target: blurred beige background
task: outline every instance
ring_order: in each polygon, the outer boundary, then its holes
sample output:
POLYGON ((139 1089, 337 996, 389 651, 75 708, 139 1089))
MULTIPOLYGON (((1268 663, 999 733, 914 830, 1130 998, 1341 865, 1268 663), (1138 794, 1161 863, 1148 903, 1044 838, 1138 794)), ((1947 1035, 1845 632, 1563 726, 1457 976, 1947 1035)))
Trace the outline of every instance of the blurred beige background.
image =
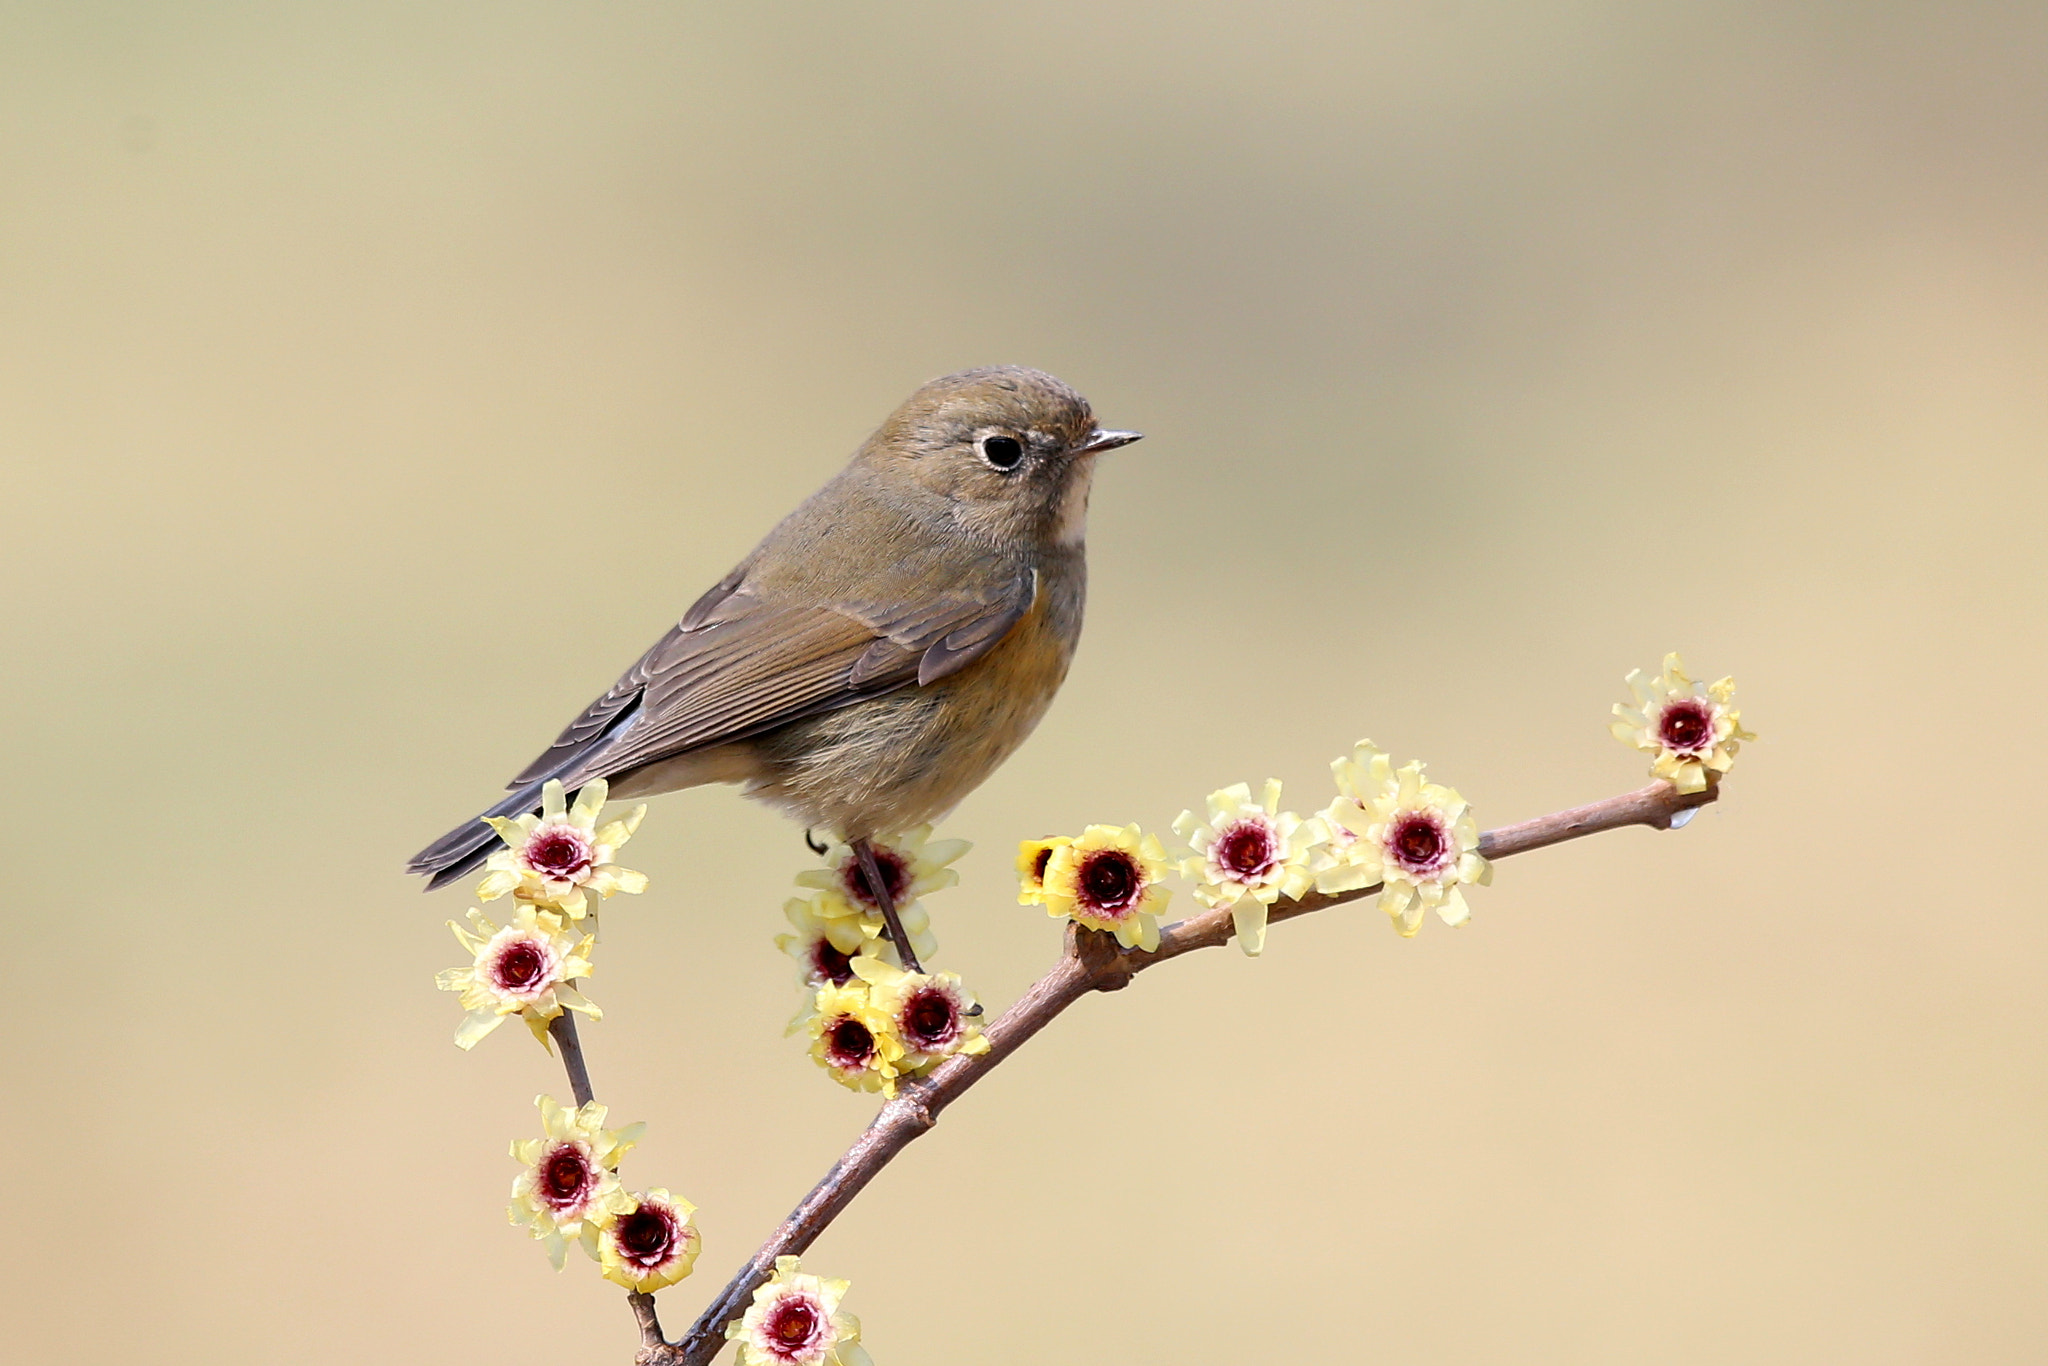
MULTIPOLYGON (((1215 785, 1279 774, 1303 809, 1323 801, 1326 760, 1361 734, 1425 759, 1497 824, 1638 785, 1643 765, 1604 729, 1623 674, 1675 647, 1706 677, 1733 671, 1755 730, 1721 806, 1674 836, 1630 831, 1503 863, 1468 929, 1400 942, 1370 905, 1277 930, 1264 960, 1209 953, 1082 1006, 947 1116, 817 1246, 882 1362, 2020 1363, 2048 1357, 2047 910, 2039 884, 2048 350, 2048 11, 2038 5, 1428 4, 66 4, 0 10, 0 371, 7 744, 13 756, 5 1167, 22 1178, 0 1272, 10 1360, 627 1362, 634 1343, 620 1293, 581 1264, 559 1277, 503 1220, 513 1138, 560 1071, 516 1029, 459 1054, 454 1000, 432 989, 463 894, 420 895, 401 859, 482 802, 923 378, 996 360, 1051 368, 1149 440, 1107 464, 1095 498, 1091 623, 1068 688, 1033 742, 944 827, 976 842, 963 885, 932 900, 945 965, 1003 1005, 1055 954, 1056 926, 1010 901, 1013 841, 1102 819, 1163 826, 1215 785)), ((873 1102, 832 1087, 780 1031, 796 992, 770 937, 803 852, 793 827, 719 788, 659 800, 631 852, 655 889, 607 917, 588 1041, 601 1094, 651 1131, 626 1173, 702 1205, 703 1270, 661 1300, 678 1329, 865 1122, 873 1102)))

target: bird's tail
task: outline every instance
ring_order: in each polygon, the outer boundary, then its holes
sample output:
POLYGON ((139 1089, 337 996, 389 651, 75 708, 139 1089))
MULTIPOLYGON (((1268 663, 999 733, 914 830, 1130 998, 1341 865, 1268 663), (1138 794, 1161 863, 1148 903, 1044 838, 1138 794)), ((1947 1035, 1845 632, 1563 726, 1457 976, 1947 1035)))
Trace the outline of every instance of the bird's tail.
POLYGON ((408 865, 408 872, 428 875, 427 891, 437 889, 467 875, 482 866, 499 837, 485 821, 485 817, 513 817, 539 811, 543 781, 534 781, 515 790, 480 816, 453 829, 413 856, 408 865))

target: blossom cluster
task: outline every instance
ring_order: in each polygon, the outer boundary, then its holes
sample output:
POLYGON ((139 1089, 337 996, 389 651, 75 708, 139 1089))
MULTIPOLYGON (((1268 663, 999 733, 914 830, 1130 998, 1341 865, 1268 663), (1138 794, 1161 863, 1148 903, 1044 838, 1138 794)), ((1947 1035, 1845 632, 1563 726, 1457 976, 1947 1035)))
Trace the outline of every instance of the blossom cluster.
MULTIPOLYGON (((894 947, 886 941, 884 914, 850 842, 830 839, 821 855, 825 867, 800 872, 795 880, 809 895, 789 899, 783 908, 794 932, 776 937, 778 946, 797 961, 799 981, 812 993, 826 985, 845 986, 852 978, 851 960, 864 956, 903 964, 894 947)), ((951 866, 972 847, 964 840, 932 840, 929 824, 884 841, 870 842, 875 865, 919 961, 936 955, 937 947, 922 897, 959 882, 958 872, 951 866)))
MULTIPOLYGON (((645 1131, 640 1122, 615 1130, 604 1128, 607 1108, 593 1101, 571 1111, 544 1095, 537 1098, 544 1136, 511 1143, 511 1155, 522 1167, 512 1186, 509 1219, 543 1243, 557 1271, 564 1267, 567 1248, 573 1243, 601 1265, 603 1277, 632 1291, 649 1295, 690 1275, 701 1249, 701 1236, 692 1220, 696 1206, 661 1187, 629 1192, 619 1180, 617 1165, 645 1131)), ((802 1274, 797 1257, 782 1257, 770 1281, 756 1291, 748 1311, 726 1327, 727 1338, 738 1340, 741 1366, 871 1366, 856 1318, 838 1309, 849 1283, 802 1274)))
POLYGON ((1383 906, 1404 936, 1417 931, 1423 909, 1435 907, 1447 924, 1462 924, 1468 913, 1458 886, 1488 877, 1468 808, 1453 790, 1422 782, 1419 762, 1397 771, 1371 742, 1362 740, 1352 755, 1332 762, 1339 793, 1326 809, 1307 818, 1280 808, 1282 784, 1270 779, 1255 798, 1249 784, 1238 783, 1209 794, 1203 815, 1184 810, 1172 825, 1183 846, 1171 864, 1158 839, 1132 827, 1092 826, 1079 838, 1053 837, 1019 845, 1020 903, 1045 905, 1049 914, 1115 934, 1124 946, 1153 952, 1160 941, 1155 916, 1169 895, 1162 883, 1170 868, 1193 882, 1195 899, 1212 908, 1229 908, 1237 941, 1248 957, 1261 954, 1272 907, 1281 899, 1297 900, 1311 891, 1333 893, 1381 885, 1383 906))
POLYGON ((893 1099, 900 1078, 921 1076, 953 1054, 979 1054, 989 1050, 977 1021, 981 1008, 954 972, 912 973, 865 955, 851 961, 853 976, 846 984, 819 987, 806 1013, 811 1056, 832 1078, 850 1089, 880 1092, 893 1099))
POLYGON ((467 1015, 456 1033, 456 1044, 467 1050, 513 1015, 521 1017, 544 1047, 548 1047, 548 1025, 568 1009, 598 1020, 602 1013, 575 984, 592 973, 593 936, 581 924, 595 912, 590 898, 644 891, 646 875, 615 865, 615 851, 629 839, 646 811, 644 805, 599 828, 595 821, 607 795, 607 783, 597 779, 579 791, 572 807, 559 780, 544 785, 542 812, 513 819, 489 818, 504 846, 490 855, 476 893, 484 903, 513 896, 513 917, 500 927, 476 907, 467 911, 468 927, 450 920, 449 926, 472 961, 468 966, 439 973, 437 986, 458 993, 467 1015))
MULTIPOLYGON (((472 962, 437 975, 437 986, 460 993, 466 1015, 455 1040, 465 1050, 516 1014, 547 1047, 549 1026, 567 1010, 602 1018, 576 984, 590 974, 595 905, 615 894, 644 892, 648 879, 614 861, 645 815, 644 805, 601 827, 597 822, 608 788, 602 780, 584 786, 571 804, 560 781, 546 783, 540 813, 489 820, 504 845, 490 855, 476 895, 486 903, 511 895, 514 912, 502 927, 471 907, 467 925, 449 922, 472 962)), ((537 1097, 542 1136, 512 1141, 509 1152, 520 1169, 512 1184, 508 1218, 541 1243, 558 1271, 572 1243, 598 1263, 605 1278, 637 1293, 651 1293, 689 1276, 702 1247, 693 1204, 661 1187, 630 1191, 618 1177, 619 1162, 640 1141, 645 1124, 606 1128, 607 1108, 593 1100, 571 1110, 544 1095, 537 1097)), ((952 1052, 987 1049, 969 1018, 980 1011, 953 975, 916 976, 880 960, 880 913, 863 886, 840 878, 791 908, 801 945, 787 945, 831 991, 862 991, 861 1010, 877 1019, 892 1077, 913 1072, 952 1052)), ((801 1274, 798 1259, 786 1256, 727 1335, 738 1340, 740 1366, 871 1366, 856 1318, 838 1310, 848 1282, 801 1274)), ((963 842, 924 846, 924 831, 906 853, 889 852, 892 887, 923 939, 915 946, 929 952, 928 918, 915 908, 918 894, 957 879, 947 865, 967 849, 963 842)))
MULTIPOLYGON (((1471 914, 1463 888, 1490 882, 1491 872, 1469 804, 1455 789, 1429 781, 1419 760, 1398 767, 1371 740, 1361 740, 1350 754, 1331 762, 1338 795, 1323 809, 1308 818, 1280 809, 1280 781, 1269 780, 1255 800, 1249 784, 1241 783, 1210 793, 1203 815, 1184 810, 1171 827, 1182 843, 1173 868, 1194 883, 1194 897, 1211 908, 1229 908, 1236 941, 1248 956, 1260 954, 1272 908, 1278 900, 1378 889, 1379 903, 1401 936, 1414 936, 1431 909, 1448 925, 1463 925, 1471 914)), ((1160 940, 1155 916, 1166 900, 1167 853, 1137 826, 1096 825, 1079 836, 1027 840, 1018 847, 1019 900, 1086 927, 1112 933, 1126 947, 1154 952, 1160 940)), ((1702 685, 1686 677, 1674 653, 1657 679, 1630 674, 1636 706, 1616 705, 1613 734, 1655 756, 1651 771, 1683 793, 1699 791, 1730 766, 1741 741, 1752 740, 1732 705, 1733 679, 1702 685)))
MULTIPOLYGON (((798 874, 797 883, 811 892, 784 904, 793 932, 777 936, 778 947, 795 959, 806 999, 787 1031, 808 1033, 811 1057, 835 1080, 851 1089, 895 1096, 899 1080, 922 1075, 955 1053, 978 1054, 989 1048, 978 1027, 981 1008, 956 973, 909 972, 886 935, 883 910, 851 843, 833 838, 822 855, 825 866, 798 874)), ((959 881, 953 864, 972 847, 963 840, 932 840, 928 824, 890 839, 870 841, 871 856, 916 957, 921 961, 937 953, 921 897, 959 881)))
POLYGON ((592 1100, 574 1111, 563 1108, 549 1095, 536 1098, 544 1132, 540 1139, 514 1140, 509 1151, 522 1168, 512 1184, 509 1219, 544 1243, 551 1262, 561 1271, 568 1245, 574 1242, 601 1265, 604 1277, 631 1290, 647 1293, 679 1281, 691 1272, 702 1240, 691 1219, 695 1206, 661 1188, 628 1192, 617 1177, 619 1160, 636 1145, 646 1126, 639 1122, 617 1130, 605 1129, 606 1107, 592 1100))

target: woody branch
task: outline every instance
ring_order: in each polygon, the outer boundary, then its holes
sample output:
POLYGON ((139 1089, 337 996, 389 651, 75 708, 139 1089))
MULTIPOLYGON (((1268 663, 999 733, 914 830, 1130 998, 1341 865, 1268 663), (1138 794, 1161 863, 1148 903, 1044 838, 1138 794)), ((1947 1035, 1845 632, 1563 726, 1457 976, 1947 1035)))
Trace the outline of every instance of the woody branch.
MULTIPOLYGON (((933 1128, 943 1110, 1075 1002, 1091 992, 1121 989, 1139 972, 1192 951, 1225 945, 1235 934, 1229 906, 1209 910, 1162 928, 1155 952, 1123 947, 1109 934, 1070 925, 1062 959, 998 1019, 986 1027, 987 1053, 951 1057, 924 1079, 899 1082, 899 1095, 884 1105, 872 1122, 676 1343, 666 1341, 650 1294, 628 1295, 642 1337, 637 1366, 707 1366, 725 1344, 724 1327, 742 1314, 751 1294, 770 1277, 776 1257, 803 1253, 873 1178, 913 1140, 933 1128)), ((1631 825, 1668 829, 1680 815, 1718 799, 1718 784, 1683 794, 1661 780, 1638 790, 1483 833, 1479 853, 1492 860, 1631 825)), ((1333 894, 1310 892, 1298 898, 1281 898, 1271 908, 1268 923, 1291 919, 1370 896, 1381 890, 1375 885, 1333 894)))

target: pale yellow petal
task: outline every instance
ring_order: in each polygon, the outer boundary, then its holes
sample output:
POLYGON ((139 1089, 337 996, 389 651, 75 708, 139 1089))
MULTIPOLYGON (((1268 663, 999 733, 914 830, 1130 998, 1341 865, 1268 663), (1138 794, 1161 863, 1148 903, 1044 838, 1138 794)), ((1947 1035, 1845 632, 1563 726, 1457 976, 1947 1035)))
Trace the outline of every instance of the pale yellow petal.
POLYGON ((491 1011, 476 1011, 464 1018, 456 1033, 454 1041, 458 1047, 466 1051, 497 1028, 503 1022, 504 1016, 491 1011))
POLYGON ((1360 889, 1371 885, 1379 880, 1377 873, 1366 865, 1353 863, 1336 865, 1316 873, 1316 888, 1324 894, 1336 894, 1360 889))
POLYGON ((595 817, 607 800, 608 784, 602 777, 587 782, 578 793, 574 805, 569 814, 575 824, 588 828, 594 824, 595 817))
POLYGON ((1231 913, 1237 940, 1242 951, 1248 957, 1258 957, 1263 951, 1269 911, 1268 906, 1256 897, 1247 895, 1239 898, 1232 907, 1231 913))
POLYGON ((1212 815, 1228 813, 1233 813, 1251 802, 1250 787, 1247 782, 1239 782, 1218 790, 1210 795, 1208 800, 1212 815))
POLYGON ((1417 899, 1406 906, 1394 920, 1395 927, 1400 935, 1405 938, 1413 938, 1419 930, 1426 909, 1421 900, 1417 899))

